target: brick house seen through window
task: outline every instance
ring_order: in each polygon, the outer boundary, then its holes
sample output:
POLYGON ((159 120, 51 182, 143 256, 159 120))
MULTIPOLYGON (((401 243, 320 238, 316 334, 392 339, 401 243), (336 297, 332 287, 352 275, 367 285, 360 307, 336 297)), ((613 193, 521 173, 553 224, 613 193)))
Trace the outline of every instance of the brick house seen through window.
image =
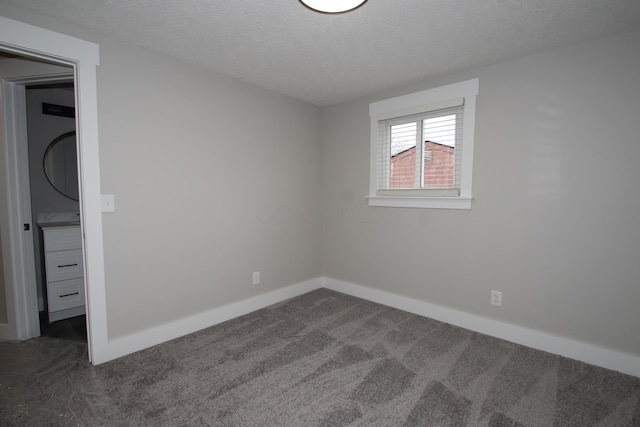
MULTIPOLYGON (((430 141, 425 141, 424 150, 424 162, 423 185, 417 187, 428 188, 450 188, 454 187, 455 164, 455 153, 454 147, 430 141)), ((390 188, 416 188, 416 148, 415 145, 391 156, 390 184, 390 188)))

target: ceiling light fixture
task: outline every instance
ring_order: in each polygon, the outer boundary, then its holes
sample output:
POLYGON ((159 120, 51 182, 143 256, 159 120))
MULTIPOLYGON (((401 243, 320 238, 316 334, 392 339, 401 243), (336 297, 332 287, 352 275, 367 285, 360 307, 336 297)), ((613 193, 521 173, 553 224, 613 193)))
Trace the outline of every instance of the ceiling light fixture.
POLYGON ((330 14, 336 14, 351 11, 363 5, 368 0, 299 0, 303 5, 315 11, 330 14))

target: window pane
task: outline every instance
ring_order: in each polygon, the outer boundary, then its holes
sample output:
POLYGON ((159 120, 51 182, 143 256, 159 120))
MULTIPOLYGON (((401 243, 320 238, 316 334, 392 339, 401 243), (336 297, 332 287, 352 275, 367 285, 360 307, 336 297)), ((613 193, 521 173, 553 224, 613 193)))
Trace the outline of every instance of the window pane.
POLYGON ((417 121, 409 123, 391 126, 390 151, 390 180, 389 182, 390 188, 415 188, 416 163, 416 159, 417 121))
POLYGON ((453 188, 455 185, 455 151, 456 129, 456 115, 452 114, 423 120, 423 138, 424 143, 423 150, 423 188, 453 188))

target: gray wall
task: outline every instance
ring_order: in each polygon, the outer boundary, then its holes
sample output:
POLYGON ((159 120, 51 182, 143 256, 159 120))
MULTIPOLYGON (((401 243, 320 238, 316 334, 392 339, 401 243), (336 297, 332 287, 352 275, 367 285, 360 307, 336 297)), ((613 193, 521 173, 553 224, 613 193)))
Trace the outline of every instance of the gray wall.
POLYGON ((368 98, 326 108, 323 112, 323 201, 326 214, 323 230, 323 267, 325 276, 370 287, 640 356, 640 309, 640 264, 637 259, 640 252, 640 193, 636 187, 640 180, 640 74, 640 32, 502 63, 368 98), (473 182, 475 201, 471 211, 371 208, 366 205, 369 171, 369 102, 475 77, 480 79, 476 121, 476 151, 473 182), (503 291, 502 309, 488 304, 491 289, 503 291))
POLYGON ((321 112, 319 108, 149 52, 111 43, 101 43, 101 65, 98 71, 98 91, 102 192, 115 194, 116 213, 104 215, 105 261, 109 338, 115 338, 316 277, 321 275, 321 219, 319 214, 321 112), (298 209, 310 213, 301 219, 282 220, 272 212, 298 209), (261 271, 262 285, 252 286, 253 271, 261 271))

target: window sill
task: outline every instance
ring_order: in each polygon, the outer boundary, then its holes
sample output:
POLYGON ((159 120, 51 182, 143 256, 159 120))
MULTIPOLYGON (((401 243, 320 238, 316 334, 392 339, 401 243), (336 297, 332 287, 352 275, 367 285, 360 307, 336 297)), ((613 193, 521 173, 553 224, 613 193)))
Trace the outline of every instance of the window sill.
POLYGON ((369 206, 388 207, 424 208, 441 209, 459 209, 470 210, 473 198, 467 197, 398 197, 371 196, 367 197, 369 206))

